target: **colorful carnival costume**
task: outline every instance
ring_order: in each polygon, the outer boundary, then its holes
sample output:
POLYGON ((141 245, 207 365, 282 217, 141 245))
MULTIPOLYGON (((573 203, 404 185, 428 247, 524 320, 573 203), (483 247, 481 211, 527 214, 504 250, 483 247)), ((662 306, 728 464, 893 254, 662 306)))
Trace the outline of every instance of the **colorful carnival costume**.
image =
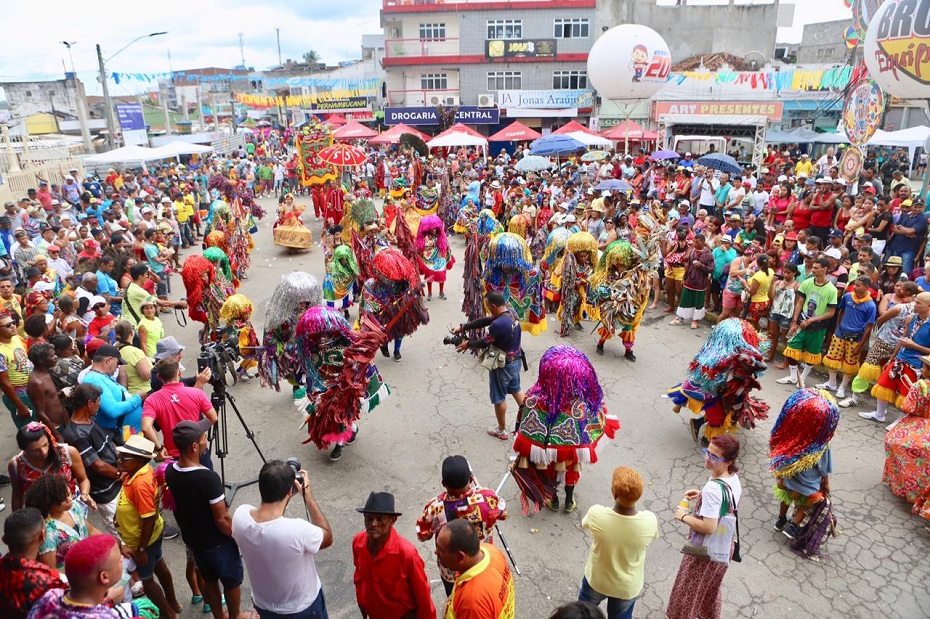
POLYGON ((294 204, 293 194, 288 194, 278 209, 278 218, 273 227, 273 236, 274 244, 294 249, 307 250, 312 248, 313 244, 312 232, 305 226, 302 220, 302 215, 306 208, 304 205, 294 204))
MULTIPOLYGON (((399 362, 401 358, 400 350, 402 339, 416 331, 419 326, 427 324, 430 319, 423 298, 423 293, 416 267, 397 250, 392 248, 379 252, 372 261, 373 276, 366 281, 362 288, 362 298, 359 309, 360 319, 365 316, 370 316, 381 325, 389 340, 394 340, 394 359, 399 362)), ((381 351, 384 356, 388 356, 387 340, 381 345, 381 351)))
POLYGON ((350 246, 342 244, 336 246, 331 259, 326 266, 326 274, 323 284, 323 297, 327 307, 337 310, 343 310, 347 314, 354 301, 356 280, 359 276, 359 269, 355 259, 355 255, 350 246))
POLYGON ((718 324, 691 362, 686 381, 668 390, 668 395, 673 402, 676 414, 684 406, 700 417, 690 420, 692 436, 696 442, 702 427, 706 423, 704 437, 707 441, 726 432, 735 432, 738 426, 748 429, 755 427, 755 420, 767 418, 768 405, 750 395, 751 391, 760 388, 759 379, 765 370, 764 353, 767 347, 750 323, 738 318, 730 318, 718 324))
POLYGON ((341 313, 325 307, 310 307, 299 319, 296 329, 297 344, 303 363, 308 398, 297 403, 305 413, 309 436, 305 443, 312 442, 322 451, 334 445, 330 458, 336 460, 341 454, 343 444, 352 444, 357 433, 357 421, 362 414, 373 410, 390 392, 372 360, 376 350, 386 339, 379 325, 367 318, 362 317, 362 332, 354 332, 341 313))
POLYGON ((496 235, 489 242, 488 258, 482 276, 485 296, 490 291, 501 292, 507 304, 513 311, 520 322, 522 331, 536 336, 547 329, 545 313, 542 303, 542 284, 540 272, 534 268, 528 245, 520 236, 509 232, 496 235))
POLYGON ((893 494, 903 498, 912 505, 912 512, 930 522, 930 467, 926 466, 930 459, 930 357, 926 356, 922 358, 923 368, 923 376, 912 385, 902 404, 902 410, 906 415, 888 431, 884 441, 886 456, 882 481, 888 485, 893 494))
POLYGON ((192 320, 203 323, 204 327, 200 332, 200 342, 203 343, 214 340, 220 328, 220 310, 227 297, 216 277, 216 270, 212 262, 202 256, 196 255, 186 257, 181 270, 181 276, 185 286, 188 305, 188 314, 192 320))
POLYGON ((786 401, 772 429, 770 440, 771 471, 778 481, 772 490, 780 503, 779 518, 775 526, 777 531, 783 530, 793 540, 791 547, 797 553, 810 558, 819 558, 821 546, 829 534, 834 534, 835 519, 827 497, 829 475, 832 471, 832 461, 829 443, 835 432, 840 416, 835 400, 829 392, 812 388, 798 389, 786 401), (791 504, 797 510, 789 523, 787 516, 791 504), (802 528, 801 523, 810 510, 808 523, 802 528))
POLYGON ((618 240, 608 245, 600 259, 597 269, 591 278, 590 287, 591 301, 598 306, 600 315, 599 340, 597 347, 598 354, 603 354, 605 343, 619 331, 628 359, 635 360, 632 350, 635 342, 635 336, 647 305, 651 288, 651 274, 656 266, 649 258, 650 254, 641 247, 635 247, 625 240, 618 240))
POLYGON ((234 295, 240 283, 233 276, 230 263, 227 255, 218 247, 208 247, 203 253, 204 257, 214 264, 216 271, 216 277, 219 285, 227 295, 234 295))
POLYGON ((463 301, 462 310, 470 323, 480 318, 485 314, 481 278, 488 255, 488 247, 490 240, 494 236, 503 232, 503 228, 496 219, 492 211, 485 209, 479 213, 475 219, 462 220, 466 227, 466 242, 465 261, 463 271, 463 301))
POLYGON ((308 308, 322 305, 323 301, 322 287, 316 278, 306 272, 294 271, 282 276, 281 280, 273 291, 265 312, 263 342, 258 356, 259 364, 258 370, 262 386, 270 386, 279 392, 281 379, 290 382, 295 391, 295 397, 302 397, 304 393, 299 393, 303 378, 303 369, 296 343, 295 330, 298 319, 308 308))
POLYGON ((528 392, 518 415, 518 428, 513 447, 519 456, 511 470, 521 492, 521 502, 524 514, 538 511, 544 503, 552 510, 560 508, 556 492, 559 482, 566 485, 565 511, 570 512, 575 509, 574 488, 580 478, 581 464, 597 462, 596 446, 604 435, 612 439, 620 427, 619 419, 608 414, 596 372, 586 356, 573 347, 561 345, 549 348, 540 359, 538 380, 528 392))
POLYGON ((234 337, 242 358, 237 373, 239 380, 248 380, 250 376, 247 371, 258 366, 259 343, 257 334, 251 322, 251 316, 255 308, 249 298, 242 294, 233 294, 226 299, 220 310, 220 320, 229 332, 227 336, 231 341, 234 337))
POLYGON ((546 247, 539 264, 543 277, 543 294, 545 303, 549 311, 556 311, 561 301, 561 279, 560 274, 555 272, 555 268, 561 261, 568 239, 571 235, 570 231, 563 227, 557 227, 548 234, 546 247))
POLYGON ((588 300, 588 281, 593 272, 593 267, 598 257, 597 240, 590 233, 582 231, 572 234, 566 242, 566 249, 560 264, 556 267, 561 283, 560 289, 561 303, 557 314, 561 321, 560 336, 567 336, 573 328, 580 330, 582 320, 599 321, 599 312, 588 300))
POLYGON ((429 215, 421 220, 415 241, 418 254, 418 262, 419 270, 427 284, 428 300, 432 298, 432 286, 434 282, 439 284, 439 299, 446 299, 444 292, 447 270, 451 269, 455 261, 451 251, 445 231, 445 225, 437 215, 429 215))

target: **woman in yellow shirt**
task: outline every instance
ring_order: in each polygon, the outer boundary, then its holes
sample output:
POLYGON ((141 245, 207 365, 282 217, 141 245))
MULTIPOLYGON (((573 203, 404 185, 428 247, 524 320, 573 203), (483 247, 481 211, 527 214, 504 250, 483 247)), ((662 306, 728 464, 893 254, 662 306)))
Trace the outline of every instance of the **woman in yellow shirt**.
POLYGON ((760 318, 768 316, 771 303, 769 292, 774 278, 774 272, 769 268, 770 258, 767 254, 760 254, 756 260, 756 272, 750 277, 747 291, 750 295, 747 319, 758 330, 760 318))

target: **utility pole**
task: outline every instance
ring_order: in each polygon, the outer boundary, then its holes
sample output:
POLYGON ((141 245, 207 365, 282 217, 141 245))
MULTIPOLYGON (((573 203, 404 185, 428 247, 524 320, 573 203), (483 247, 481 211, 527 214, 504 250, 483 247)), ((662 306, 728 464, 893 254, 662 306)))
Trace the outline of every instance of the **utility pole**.
POLYGON ((170 137, 171 133, 171 122, 169 112, 169 96, 170 92, 167 82, 166 85, 163 96, 162 100, 162 104, 165 121, 165 135, 170 137))
POLYGON ((282 58, 280 38, 280 28, 276 28, 277 42, 277 49, 278 53, 279 65, 283 65, 282 58))
POLYGON ((240 32, 239 34, 238 32, 240 50, 241 60, 241 65, 244 69, 246 65, 244 57, 244 34, 240 32))
POLYGON ((112 150, 115 146, 115 125, 113 117, 113 109, 108 87, 105 66, 102 54, 101 46, 97 43, 96 49, 99 71, 99 77, 101 82, 105 107, 105 113, 108 133, 107 138, 108 147, 112 150))
POLYGON ((200 123, 200 131, 206 131, 203 110, 203 103, 202 84, 198 81, 196 95, 197 93, 197 117, 200 123))

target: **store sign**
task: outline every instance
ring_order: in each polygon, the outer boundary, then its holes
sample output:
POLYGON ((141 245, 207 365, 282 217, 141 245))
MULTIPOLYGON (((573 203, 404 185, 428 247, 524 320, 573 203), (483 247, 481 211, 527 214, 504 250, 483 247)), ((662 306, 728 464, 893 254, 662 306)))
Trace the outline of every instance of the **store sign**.
POLYGON ((486 40, 486 58, 491 59, 532 58, 554 58, 557 54, 557 39, 523 39, 519 40, 486 40))
POLYGON ((143 110, 141 104, 136 103, 132 104, 119 104, 115 105, 118 121, 125 145, 148 145, 148 140, 143 110))
POLYGON ((342 112, 365 111, 370 110, 367 97, 352 97, 343 99, 318 100, 310 106, 310 112, 342 112))
POLYGON ((658 121, 662 115, 673 114, 679 114, 703 116, 731 115, 742 116, 765 116, 771 121, 779 121, 783 119, 783 102, 715 101, 656 101, 654 105, 654 112, 653 119, 658 121))
POLYGON ((509 109, 530 108, 538 109, 555 108, 559 109, 566 108, 588 108, 593 107, 594 100, 592 91, 581 89, 575 90, 498 90, 498 102, 500 107, 509 109))
MULTIPOLYGON (((385 114, 384 123, 388 125, 404 124, 411 125, 439 125, 438 113, 436 107, 389 107, 384 110, 385 114)), ((469 125, 498 124, 500 119, 500 111, 496 108, 479 108, 475 106, 459 106, 455 116, 455 121, 469 125)))

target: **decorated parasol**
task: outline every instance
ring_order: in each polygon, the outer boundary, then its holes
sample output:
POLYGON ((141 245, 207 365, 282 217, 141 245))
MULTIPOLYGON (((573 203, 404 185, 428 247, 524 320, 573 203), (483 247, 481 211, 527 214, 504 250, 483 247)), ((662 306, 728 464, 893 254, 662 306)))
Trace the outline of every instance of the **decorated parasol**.
POLYGON ((319 151, 317 155, 320 159, 326 163, 342 167, 363 165, 367 160, 367 155, 362 149, 348 144, 340 143, 336 143, 319 151))

